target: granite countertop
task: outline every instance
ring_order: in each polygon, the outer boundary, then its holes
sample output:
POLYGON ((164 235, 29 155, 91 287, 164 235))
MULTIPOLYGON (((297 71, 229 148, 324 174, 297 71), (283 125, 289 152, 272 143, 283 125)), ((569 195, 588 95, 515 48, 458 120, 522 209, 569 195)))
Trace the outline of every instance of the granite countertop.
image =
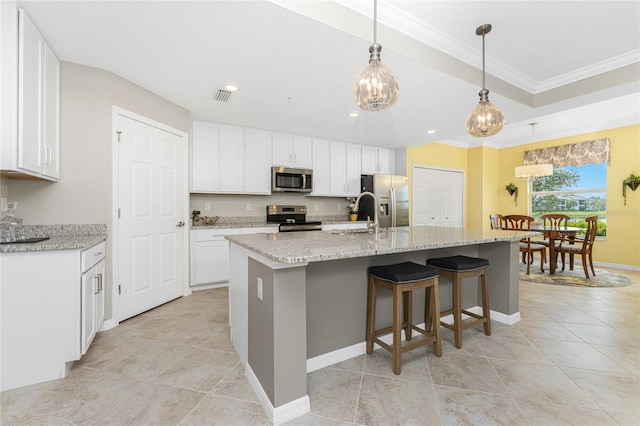
POLYGON ((44 241, 32 243, 0 244, 0 253, 14 253, 46 251, 67 250, 83 250, 94 246, 107 239, 107 228, 105 224, 90 225, 25 225, 25 237, 29 238, 34 237, 49 237, 49 239, 44 241))
POLYGON ((461 246, 502 241, 517 241, 523 237, 539 235, 539 233, 533 232, 434 227, 429 226, 382 228, 377 236, 373 233, 350 231, 293 232, 285 233, 241 235, 225 236, 228 240, 273 261, 288 264, 342 259, 461 246))

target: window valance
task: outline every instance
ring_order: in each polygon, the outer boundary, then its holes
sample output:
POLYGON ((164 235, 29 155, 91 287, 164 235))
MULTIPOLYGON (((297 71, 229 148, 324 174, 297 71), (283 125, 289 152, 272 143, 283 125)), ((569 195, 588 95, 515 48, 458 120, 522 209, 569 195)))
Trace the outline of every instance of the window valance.
POLYGON ((604 138, 577 143, 524 151, 524 165, 539 164, 553 164, 553 168, 561 168, 569 165, 576 166, 581 166, 587 164, 599 164, 605 161, 610 165, 610 142, 608 138, 604 138))

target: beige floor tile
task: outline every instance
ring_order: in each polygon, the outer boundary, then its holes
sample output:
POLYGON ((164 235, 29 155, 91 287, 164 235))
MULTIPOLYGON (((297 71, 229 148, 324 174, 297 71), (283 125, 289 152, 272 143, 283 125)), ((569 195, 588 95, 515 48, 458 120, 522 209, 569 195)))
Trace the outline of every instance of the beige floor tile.
POLYGON ((629 347, 592 344, 592 346, 619 364, 626 368, 628 372, 640 378, 640 351, 629 350, 629 347))
POLYGON ((636 350, 640 349, 640 343, 636 340, 624 334, 612 327, 604 325, 591 325, 564 323, 562 325, 581 338, 587 343, 620 346, 627 346, 636 350))
POLYGON ((564 341, 583 342, 580 338, 558 323, 538 320, 523 320, 515 325, 522 334, 529 339, 543 339, 564 341))
POLYGON ((479 356, 483 356, 483 353, 477 342, 473 336, 474 332, 471 330, 467 330, 463 331, 462 348, 459 349, 455 347, 455 336, 453 331, 442 327, 441 332, 442 348, 443 352, 450 352, 458 354, 472 355, 479 356))
POLYGON ((239 359, 238 354, 197 348, 155 378, 154 381, 187 389, 207 392, 212 390, 239 363, 239 359))
POLYGON ((360 394, 355 422, 364 425, 395 425, 418 424, 440 424, 440 418, 432 384, 422 382, 364 374, 360 394))
MULTIPOLYGON (((402 354, 401 365, 401 372, 400 376, 404 379, 417 381, 430 382, 428 366, 424 348, 418 348, 402 354)), ((371 355, 366 355, 363 372, 368 374, 391 377, 398 377, 393 371, 393 365, 392 354, 383 348, 375 350, 371 355)), ((427 351, 431 351, 430 347, 428 347, 427 351)))
POLYGON ((239 361, 234 368, 223 378, 211 392, 212 393, 236 399, 240 399, 252 402, 259 402, 259 401, 255 392, 251 386, 245 374, 245 369, 239 361))
POLYGON ((311 413, 307 413, 288 422, 284 423, 284 425, 289 426, 344 426, 353 425, 353 422, 348 422, 336 419, 333 419, 316 415, 311 413))
POLYGON ((435 392, 441 417, 444 425, 521 425, 526 424, 526 419, 515 402, 509 397, 496 397, 496 395, 481 392, 462 389, 456 389, 439 386, 435 386, 435 392))
POLYGON ((534 346, 530 342, 526 337, 513 327, 512 329, 501 333, 497 330, 490 336, 478 333, 474 336, 485 356, 489 358, 501 358, 509 360, 517 360, 523 362, 530 363, 551 364, 551 361, 534 346))
POLYGON ((257 403, 214 395, 209 394, 201 400, 199 404, 188 413, 178 424, 186 426, 199 425, 232 425, 236 426, 249 425, 266 425, 270 423, 261 406, 257 403))
POLYGON ((528 363, 499 359, 489 359, 492 364, 513 398, 550 403, 557 403, 572 406, 590 408, 594 403, 590 397, 583 391, 556 366, 550 365, 528 363))
POLYGON ((361 373, 363 371, 365 360, 366 355, 362 354, 364 355, 357 356, 353 358, 331 365, 332 368, 344 369, 349 371, 361 373))
POLYGON ((629 415, 625 414, 617 413, 608 413, 614 420, 618 425, 623 426, 636 426, 640 425, 640 416, 629 415))
POLYGON ((440 358, 430 355, 427 357, 431 374, 431 378, 434 385, 438 385, 461 389, 472 390, 495 394, 506 395, 506 388, 490 363, 485 357, 451 354, 447 354, 440 358))
POLYGON ((572 407, 545 402, 521 400, 517 400, 518 405, 526 417, 532 425, 540 425, 551 426, 556 425, 561 426, 612 426, 617 425, 616 421, 603 410, 596 408, 590 408, 572 407))
POLYGON ((583 311, 572 306, 571 308, 562 309, 546 308, 540 308, 541 311, 555 321, 562 323, 593 325, 605 325, 603 322, 583 311))
POLYGON ((352 422, 355 417, 362 374, 329 367, 307 374, 307 386, 308 392, 311 402, 311 413, 317 415, 349 422, 352 422))
POLYGON ((625 368, 590 345, 586 343, 574 342, 566 342, 550 340, 532 340, 533 344, 550 359, 557 365, 565 367, 570 367, 593 370, 602 371, 624 373, 628 372, 625 368))
POLYGON ((633 416, 640 416, 640 379, 631 375, 624 375, 613 373, 600 372, 576 369, 572 368, 563 368, 564 372, 603 409, 607 412, 625 414, 633 416))

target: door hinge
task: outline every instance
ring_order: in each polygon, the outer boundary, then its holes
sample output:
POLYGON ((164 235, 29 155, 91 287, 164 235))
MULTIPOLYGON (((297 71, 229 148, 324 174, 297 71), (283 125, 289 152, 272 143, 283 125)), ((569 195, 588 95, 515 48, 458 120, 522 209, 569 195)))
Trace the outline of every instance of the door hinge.
POLYGON ((117 141, 119 144, 121 140, 120 137, 122 132, 120 131, 116 131, 117 137, 117 141))
POLYGON ((118 285, 118 294, 121 295, 121 285, 118 285))
POLYGON ((121 218, 121 210, 119 207, 118 210, 117 215, 118 219, 121 218))

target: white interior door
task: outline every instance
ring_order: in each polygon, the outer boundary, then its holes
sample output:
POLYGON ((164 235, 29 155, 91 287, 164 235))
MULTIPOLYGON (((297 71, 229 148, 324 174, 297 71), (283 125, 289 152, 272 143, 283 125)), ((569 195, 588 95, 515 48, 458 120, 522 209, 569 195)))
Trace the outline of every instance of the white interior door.
POLYGON ((412 225, 422 225, 452 227, 462 227, 464 223, 464 175, 462 171, 436 169, 418 166, 414 166, 412 173, 412 225))
POLYGON ((116 283, 119 287, 118 320, 123 320, 160 305, 183 295, 184 287, 186 222, 185 207, 186 193, 184 189, 185 163, 185 137, 122 115, 117 115, 117 130, 119 135, 118 152, 118 277, 116 283))

